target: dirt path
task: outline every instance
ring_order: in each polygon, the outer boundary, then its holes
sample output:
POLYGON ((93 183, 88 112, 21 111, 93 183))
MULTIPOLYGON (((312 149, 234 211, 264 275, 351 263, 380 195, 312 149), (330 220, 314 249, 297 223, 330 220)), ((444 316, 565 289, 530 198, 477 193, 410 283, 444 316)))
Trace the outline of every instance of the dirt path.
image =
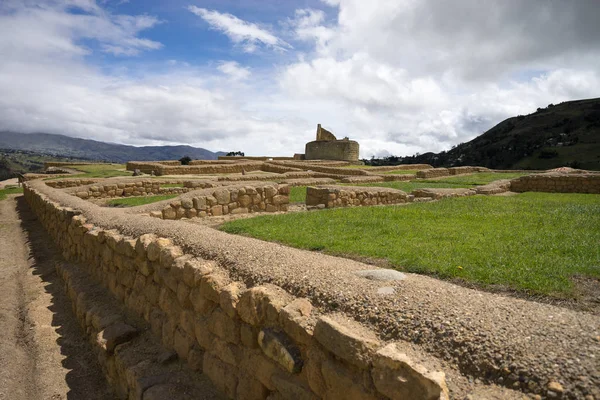
POLYGON ((86 342, 71 310, 71 305, 55 272, 54 263, 58 256, 44 230, 29 210, 22 196, 10 196, 0 203, 0 400, 51 399, 113 399, 90 344, 86 342))
POLYGON ((2 189, 10 185, 17 185, 18 183, 18 179, 16 178, 12 178, 6 180, 0 181, 0 189, 2 189))

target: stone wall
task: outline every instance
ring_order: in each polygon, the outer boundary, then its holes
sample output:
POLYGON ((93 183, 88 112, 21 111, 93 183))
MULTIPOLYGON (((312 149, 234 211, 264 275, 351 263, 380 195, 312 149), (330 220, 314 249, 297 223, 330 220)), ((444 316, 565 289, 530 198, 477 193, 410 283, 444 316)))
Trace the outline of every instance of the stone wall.
POLYGON ((529 191, 542 192, 577 193, 600 193, 600 173, 558 173, 549 173, 529 175, 517 178, 512 180, 510 186, 510 190, 514 192, 525 192, 529 191))
POLYGON ((198 165, 189 165, 182 165, 178 162, 139 162, 133 161, 127 163, 127 170, 131 171, 138 169, 142 172, 148 174, 153 172, 157 175, 178 175, 203 174, 241 173, 243 171, 247 172, 260 170, 263 163, 259 161, 236 162, 220 161, 207 162, 204 160, 199 160, 198 165))
POLYGON ((334 141, 316 141, 308 142, 305 147, 305 160, 340 160, 354 162, 358 161, 359 157, 359 146, 358 142, 350 140, 338 140, 334 141))
POLYGON ((364 170, 355 168, 346 168, 342 166, 334 166, 319 164, 315 164, 295 162, 288 162, 285 166, 290 166, 296 168, 307 171, 311 171, 325 173, 329 174, 344 175, 368 175, 368 172, 364 170))
MULTIPOLYGON (((68 261, 80 264, 96 281, 101 282, 128 311, 144 319, 165 348, 175 350, 180 359, 186 361, 191 369, 207 375, 219 390, 231 399, 409 399, 420 400, 449 399, 443 373, 431 371, 407 357, 398 344, 382 342, 376 333, 340 314, 321 314, 309 300, 292 296, 281 288, 270 284, 248 287, 244 282, 234 280, 227 270, 215 260, 227 256, 227 248, 214 243, 211 261, 189 253, 169 239, 149 233, 130 236, 92 224, 80 211, 64 207, 32 187, 25 185, 25 198, 68 261)), ((109 371, 125 377, 122 398, 150 399, 136 384, 136 374, 126 375, 113 360, 99 357, 109 371)), ((98 322, 99 339, 110 337, 109 331, 117 330, 120 322, 107 316, 101 320, 92 313, 82 312, 89 300, 84 293, 77 296, 77 309, 84 319, 98 322)), ((103 342, 119 355, 129 339, 103 342)), ((91 210, 95 205, 80 202, 84 210, 91 210)), ((124 219, 121 223, 131 228, 136 222, 124 219)), ((119 220, 121 214, 115 213, 112 222, 119 220)), ((173 221, 156 221, 166 226, 173 221)))
POLYGON ((61 162, 51 161, 47 161, 45 162, 44 163, 44 169, 46 169, 49 167, 63 167, 73 165, 93 165, 98 164, 100 163, 86 162, 61 162))
POLYGON ((306 206, 315 206, 324 205, 325 208, 329 208, 355 206, 366 206, 404 203, 408 201, 408 197, 406 193, 402 191, 390 188, 374 187, 333 186, 321 186, 317 187, 307 187, 306 206))
POLYGON ((403 165, 389 166, 379 166, 369 167, 367 170, 371 172, 378 172, 398 170, 417 170, 432 169, 433 167, 428 164, 401 164, 403 165))
MULTIPOLYGON (((159 185, 167 183, 154 180, 143 180, 120 182, 107 182, 105 183, 99 182, 73 189, 71 193, 76 196, 83 199, 94 198, 108 198, 121 197, 144 196, 158 195, 179 194, 186 193, 193 189, 190 187, 162 187, 159 185)), ((212 187, 216 185, 209 182, 202 182, 198 187, 212 187)))
POLYGON ((73 179, 69 179, 49 180, 45 181, 46 185, 53 188, 67 188, 93 184, 98 182, 102 179, 78 179, 74 178, 73 179))
POLYGON ((290 190, 288 185, 269 184, 260 186, 228 187, 221 187, 208 193, 200 193, 196 196, 172 200, 160 211, 152 211, 150 215, 157 218, 175 220, 175 219, 226 215, 231 214, 243 214, 255 212, 267 212, 288 211, 289 195, 290 190))
POLYGON ((448 171, 450 175, 468 174, 478 172, 491 171, 487 168, 483 167, 463 166, 459 166, 461 167, 454 167, 448 168, 448 171))
POLYGON ((446 168, 435 168, 433 169, 423 170, 417 171, 416 176, 418 178, 424 179, 431 178, 446 176, 450 176, 449 170, 446 168))

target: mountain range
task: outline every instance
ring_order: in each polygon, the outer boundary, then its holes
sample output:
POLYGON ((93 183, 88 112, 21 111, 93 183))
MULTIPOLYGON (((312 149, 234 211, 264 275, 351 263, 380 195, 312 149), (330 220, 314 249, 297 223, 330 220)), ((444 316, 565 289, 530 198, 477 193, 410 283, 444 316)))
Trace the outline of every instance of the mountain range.
POLYGON ((185 156, 195 159, 205 159, 210 160, 217 159, 219 155, 225 155, 225 152, 214 152, 201 148, 183 145, 179 146, 144 146, 138 147, 70 137, 62 135, 43 133, 35 133, 25 134, 16 132, 4 131, 0 133, 0 149, 22 150, 57 157, 64 157, 84 160, 114 162, 122 163, 133 160, 146 160, 150 161, 171 160, 177 160, 185 156))
POLYGON ((471 141, 457 145, 450 150, 439 153, 428 153, 402 158, 401 163, 427 163, 437 167, 447 167, 468 165, 481 166, 496 169, 550 169, 564 166, 592 170, 600 170, 600 98, 564 102, 556 105, 551 104, 544 108, 538 108, 536 112, 525 116, 521 115, 506 119, 471 141))

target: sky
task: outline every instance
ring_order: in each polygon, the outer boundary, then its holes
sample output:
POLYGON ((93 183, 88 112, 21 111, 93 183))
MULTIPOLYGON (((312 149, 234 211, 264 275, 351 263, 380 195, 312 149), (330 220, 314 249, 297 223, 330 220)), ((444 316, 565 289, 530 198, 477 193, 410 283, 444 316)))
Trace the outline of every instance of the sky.
POLYGON ((359 142, 361 158, 443 151, 476 137, 504 119, 564 101, 600 97, 600 8, 599 0, 232 0, 0 0, 0 130, 53 133, 129 145, 168 145, 187 144, 215 151, 243 151, 247 155, 287 156, 304 152, 305 143, 314 139, 318 122, 340 138, 348 137, 359 142))

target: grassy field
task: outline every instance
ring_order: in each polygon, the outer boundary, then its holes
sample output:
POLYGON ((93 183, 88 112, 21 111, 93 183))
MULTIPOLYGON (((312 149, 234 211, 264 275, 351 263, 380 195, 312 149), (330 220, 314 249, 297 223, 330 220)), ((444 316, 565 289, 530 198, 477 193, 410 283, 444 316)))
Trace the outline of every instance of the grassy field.
POLYGON ((66 166, 64 167, 75 169, 83 172, 83 174, 73 175, 66 175, 54 176, 49 180, 68 178, 105 178, 123 176, 132 176, 132 171, 125 171, 125 164, 94 164, 90 165, 80 165, 66 166))
POLYGON ((306 186, 297 186, 295 187, 291 187, 290 190, 290 203, 295 203, 299 202, 304 203, 306 202, 306 186))
POLYGON ((433 180, 419 180, 419 182, 430 182, 434 183, 441 182, 450 184, 475 186, 476 185, 484 185, 497 180, 506 179, 512 179, 527 175, 530 173, 511 172, 509 173, 493 173, 483 172, 467 175, 451 176, 433 180))
POLYGON ((131 197, 115 199, 108 201, 106 205, 113 207, 133 207, 152 203, 165 200, 171 199, 176 197, 179 195, 156 195, 154 196, 149 196, 131 197))
POLYGON ((7 195, 23 193, 23 188, 21 187, 12 186, 8 186, 3 189, 0 189, 0 201, 5 199, 7 195))
POLYGON ((295 247, 322 251, 331 254, 384 259, 399 270, 432 275, 447 279, 458 278, 484 286, 497 285, 531 293, 565 297, 573 296, 573 284, 569 278, 574 275, 600 277, 600 195, 525 193, 516 196, 504 197, 477 197, 455 198, 437 202, 413 204, 408 206, 344 208, 312 212, 260 217, 229 222, 221 228, 227 232, 247 235, 270 241, 276 241, 295 247))

